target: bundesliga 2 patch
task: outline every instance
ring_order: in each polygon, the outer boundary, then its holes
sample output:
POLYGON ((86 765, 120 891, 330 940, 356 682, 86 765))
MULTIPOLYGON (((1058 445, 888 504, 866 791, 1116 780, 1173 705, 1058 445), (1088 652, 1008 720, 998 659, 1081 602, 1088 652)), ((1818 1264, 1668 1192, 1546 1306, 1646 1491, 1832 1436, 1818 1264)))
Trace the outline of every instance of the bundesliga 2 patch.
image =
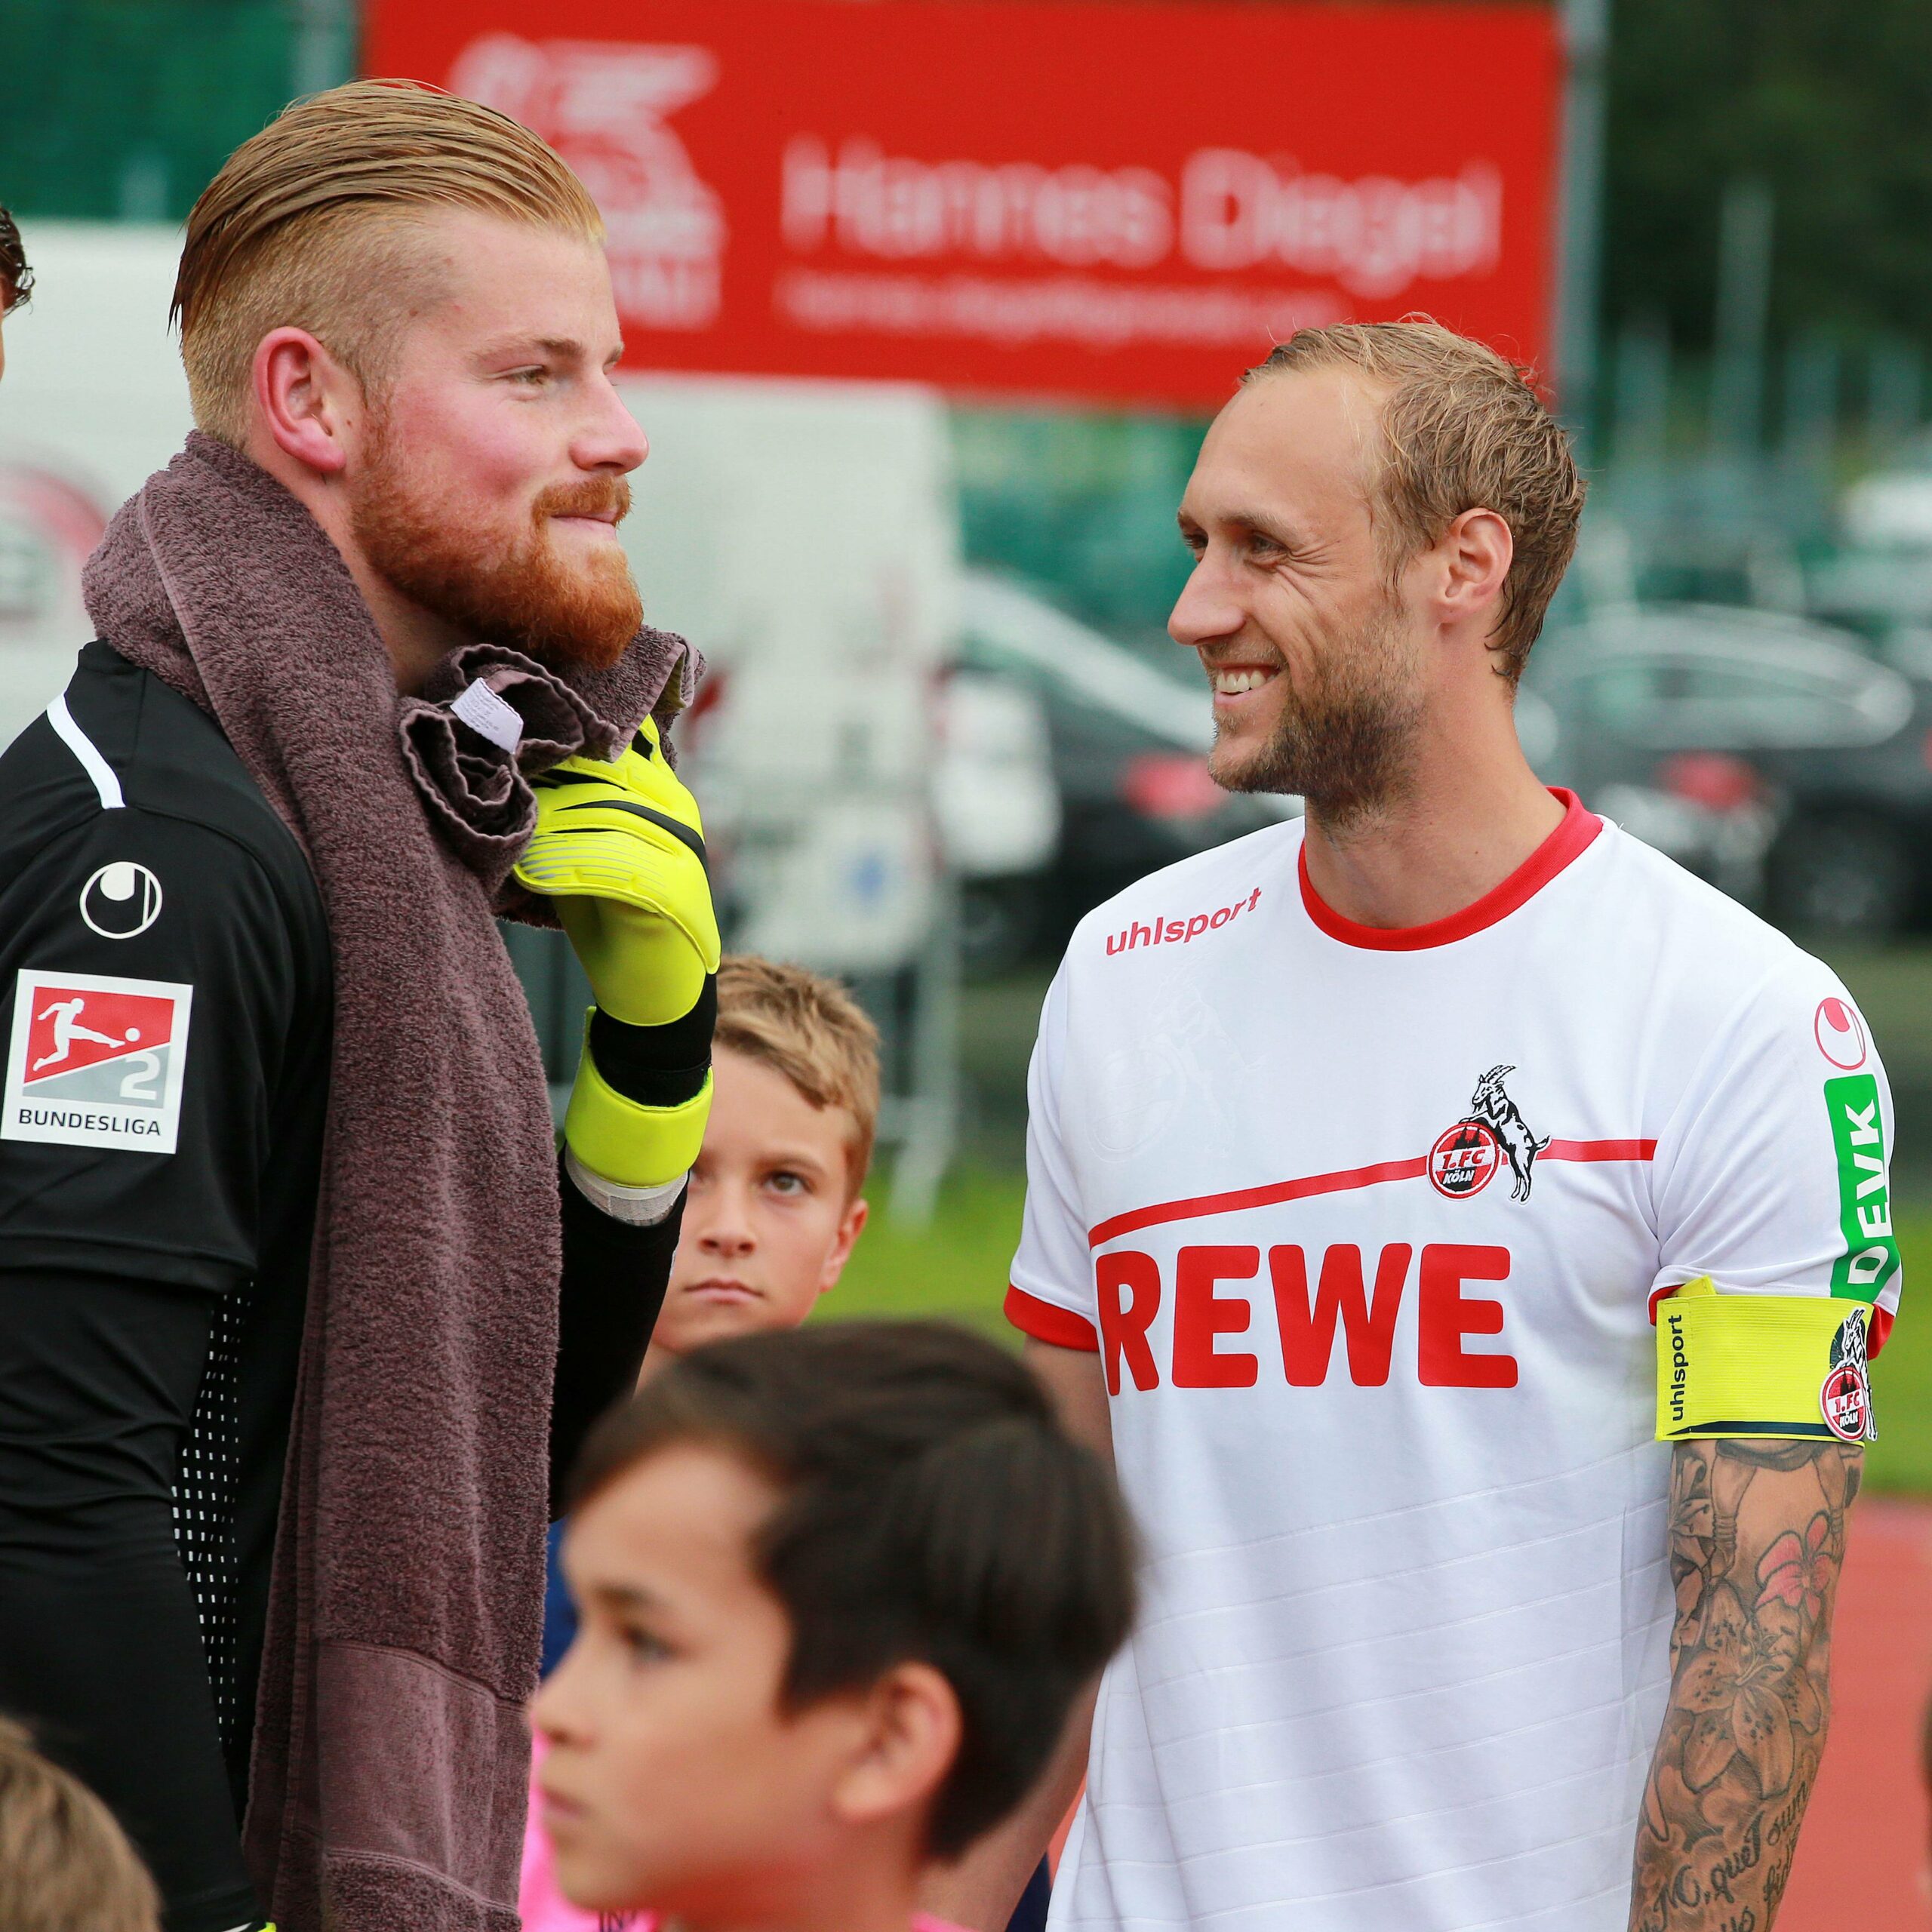
POLYGON ((14 1020, 6 1068, 0 1139, 171 1154, 176 1149, 192 991, 189 984, 22 968, 17 976, 14 1020))

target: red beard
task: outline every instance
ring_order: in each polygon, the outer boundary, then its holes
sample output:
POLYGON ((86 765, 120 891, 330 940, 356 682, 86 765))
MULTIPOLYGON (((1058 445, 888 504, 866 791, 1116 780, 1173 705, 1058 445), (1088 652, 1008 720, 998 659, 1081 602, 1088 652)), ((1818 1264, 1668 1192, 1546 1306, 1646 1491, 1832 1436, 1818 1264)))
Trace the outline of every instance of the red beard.
POLYGON ((622 476, 553 487, 540 494, 521 540, 504 543, 494 532, 466 525, 463 512, 421 488, 380 433, 352 512, 352 530, 371 566, 400 593, 472 638, 505 644, 546 662, 607 668, 617 662, 642 626, 641 602, 622 552, 614 544, 587 562, 569 563, 559 555, 550 535, 550 518, 560 515, 628 512, 631 491, 622 476))

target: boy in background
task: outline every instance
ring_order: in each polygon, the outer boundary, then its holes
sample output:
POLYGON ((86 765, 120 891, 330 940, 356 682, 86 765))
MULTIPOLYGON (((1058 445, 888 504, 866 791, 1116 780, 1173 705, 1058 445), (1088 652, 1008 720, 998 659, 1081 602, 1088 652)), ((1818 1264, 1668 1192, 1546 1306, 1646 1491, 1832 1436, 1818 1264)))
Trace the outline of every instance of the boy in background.
POLYGON ((1060 1429, 1043 1390, 1017 1358, 967 1332, 940 1324, 865 1321, 727 1340, 672 1364, 597 1430, 580 1466, 565 1561, 584 1618, 577 1642, 538 1696, 534 1718, 547 1748, 538 1786, 564 1890, 583 1908, 607 1914, 643 1911, 641 1932, 673 1918, 688 1932, 753 1923, 789 1932, 942 1932, 915 1915, 917 1887, 928 1860, 952 1860, 1014 1811, 1048 1761, 1072 1706, 1122 1641, 1132 1618, 1131 1541, 1112 1475, 1060 1429))
MULTIPOLYGON (((841 984, 804 968, 749 955, 727 955, 717 972, 712 1104, 700 1156, 690 1175, 678 1247, 641 1373, 644 1381, 700 1343, 740 1334, 796 1327, 838 1279, 866 1223, 869 1209, 860 1193, 868 1174, 879 1103, 878 1037, 874 1023, 841 984)), ((552 1526, 542 1669, 546 1675, 569 1646, 576 1620, 556 1561, 563 1524, 552 1526)))
POLYGON ((740 1334, 797 1327, 838 1278, 865 1224, 869 1209, 860 1193, 869 1169, 879 1101, 878 1035, 873 1023, 841 984, 798 967, 737 955, 722 960, 718 974, 712 1111, 688 1188, 679 1245, 643 1371, 645 1380, 698 1345, 740 1334))

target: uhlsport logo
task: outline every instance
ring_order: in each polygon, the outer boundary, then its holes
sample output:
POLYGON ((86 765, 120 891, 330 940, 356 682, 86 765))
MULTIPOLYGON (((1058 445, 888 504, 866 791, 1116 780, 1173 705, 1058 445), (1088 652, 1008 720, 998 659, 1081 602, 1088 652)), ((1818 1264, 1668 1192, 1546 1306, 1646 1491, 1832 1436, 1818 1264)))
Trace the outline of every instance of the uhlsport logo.
POLYGON ((1830 1349, 1830 1366, 1820 1391, 1820 1407, 1823 1419, 1835 1435, 1850 1444, 1877 1439, 1870 1390, 1866 1333, 1868 1311, 1862 1303, 1852 1308, 1834 1335, 1830 1349))
POLYGON ((100 867, 88 880, 80 896, 79 910, 83 922, 100 937, 118 940, 136 937, 146 931, 159 916, 165 898, 158 879, 148 867, 131 861, 118 861, 100 867))
POLYGON ((1814 1012, 1814 1036, 1821 1054, 1834 1066, 1844 1072, 1856 1071, 1864 1065, 1869 1050, 1866 1032, 1860 1017, 1848 1001, 1829 996, 1820 1002, 1814 1012))
POLYGON ((137 979, 23 969, 17 976, 0 1138, 170 1154, 176 1146, 192 995, 188 985, 137 979))
POLYGON ((1506 1064, 1494 1067, 1476 1083, 1469 1113, 1437 1138, 1427 1160, 1429 1177, 1439 1193, 1460 1198, 1479 1192, 1506 1162, 1512 1177, 1512 1200, 1522 1201, 1529 1198, 1534 1161, 1549 1146, 1549 1137, 1535 1137, 1502 1083, 1515 1069, 1506 1064))

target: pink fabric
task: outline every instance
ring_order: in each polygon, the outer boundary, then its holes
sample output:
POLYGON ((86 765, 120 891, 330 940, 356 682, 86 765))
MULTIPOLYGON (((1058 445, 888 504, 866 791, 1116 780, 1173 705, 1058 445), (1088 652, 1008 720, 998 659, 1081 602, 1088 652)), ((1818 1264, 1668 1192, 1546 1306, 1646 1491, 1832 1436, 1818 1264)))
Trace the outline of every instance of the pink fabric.
MULTIPOLYGON (((518 1900, 524 1932, 608 1932, 611 1921, 574 1906, 562 1897, 555 1882, 553 1848, 541 1822, 536 1776, 548 1749, 540 1733, 534 1739, 528 1817, 527 1820, 518 1900)), ((636 1915, 617 1922, 629 1932, 643 1923, 636 1915)))
MULTIPOLYGON (((585 1912, 566 1901, 555 1887, 553 1850, 540 1823, 535 1775, 547 1748, 540 1734, 534 1740, 530 1810, 527 1825, 519 1900, 524 1932, 655 1932, 659 1922, 655 1913, 629 1914, 614 1917, 585 1912)), ((964 1932, 962 1928, 921 1913, 912 1920, 911 1932, 964 1932)))

